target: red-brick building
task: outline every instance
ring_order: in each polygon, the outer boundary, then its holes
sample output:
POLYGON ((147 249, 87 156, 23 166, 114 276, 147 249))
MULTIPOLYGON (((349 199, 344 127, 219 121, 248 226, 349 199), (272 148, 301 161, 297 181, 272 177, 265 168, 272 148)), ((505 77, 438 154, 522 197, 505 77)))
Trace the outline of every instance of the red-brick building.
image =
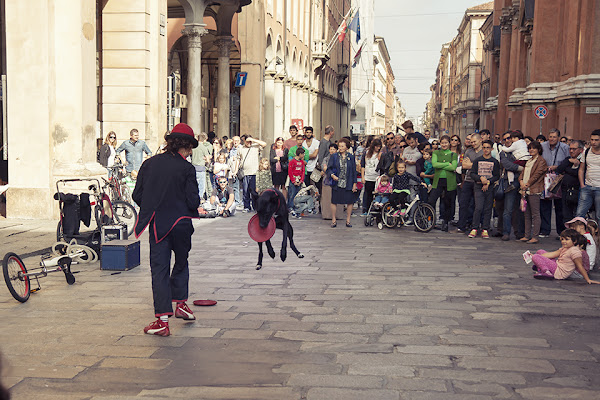
POLYGON ((493 12, 482 26, 481 33, 484 38, 484 55, 482 63, 481 118, 480 129, 487 128, 496 132, 503 132, 510 129, 521 129, 526 135, 535 136, 541 132, 545 134, 552 128, 558 128, 562 134, 586 140, 591 131, 600 128, 600 0, 495 0, 493 12), (533 111, 540 105, 547 106, 548 114, 541 124, 533 111))

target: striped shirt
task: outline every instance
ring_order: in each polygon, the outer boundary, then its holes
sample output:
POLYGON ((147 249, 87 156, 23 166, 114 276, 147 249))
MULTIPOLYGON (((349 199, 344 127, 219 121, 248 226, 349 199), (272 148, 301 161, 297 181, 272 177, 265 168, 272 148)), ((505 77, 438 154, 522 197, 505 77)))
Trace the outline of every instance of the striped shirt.
POLYGON ((600 187, 600 154, 596 155, 590 150, 585 158, 586 168, 585 185, 596 187, 600 187))

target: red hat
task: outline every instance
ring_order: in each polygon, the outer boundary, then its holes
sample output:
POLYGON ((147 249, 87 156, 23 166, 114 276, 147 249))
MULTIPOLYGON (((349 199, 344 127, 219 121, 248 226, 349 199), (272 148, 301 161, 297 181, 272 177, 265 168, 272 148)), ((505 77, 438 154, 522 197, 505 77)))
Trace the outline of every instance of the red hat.
POLYGON ((265 229, 261 228, 259 224, 259 217, 257 213, 249 220, 248 227, 248 231, 249 235, 254 241, 259 242, 264 242, 272 238, 275 232, 276 228, 276 223, 274 218, 271 218, 268 225, 265 229))
POLYGON ((189 139, 192 143, 194 149, 198 146, 198 142, 194 135, 192 128, 188 125, 184 123, 179 123, 173 128, 169 135, 165 137, 166 139, 170 137, 177 137, 189 139))

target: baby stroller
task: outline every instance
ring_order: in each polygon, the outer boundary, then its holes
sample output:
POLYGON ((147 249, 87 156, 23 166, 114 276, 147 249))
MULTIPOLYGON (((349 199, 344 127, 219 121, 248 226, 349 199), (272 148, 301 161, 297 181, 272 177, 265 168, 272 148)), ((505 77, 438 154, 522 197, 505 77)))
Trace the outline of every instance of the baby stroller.
MULTIPOLYGON (((384 224, 383 221, 383 216, 382 212, 386 204, 390 204, 387 201, 383 202, 377 202, 376 199, 378 195, 383 195, 389 197, 389 193, 380 193, 374 190, 374 195, 366 215, 364 221, 365 226, 373 226, 376 222, 379 229, 383 229, 384 224)), ((381 178, 381 177, 377 177, 375 187, 378 188, 381 178)))

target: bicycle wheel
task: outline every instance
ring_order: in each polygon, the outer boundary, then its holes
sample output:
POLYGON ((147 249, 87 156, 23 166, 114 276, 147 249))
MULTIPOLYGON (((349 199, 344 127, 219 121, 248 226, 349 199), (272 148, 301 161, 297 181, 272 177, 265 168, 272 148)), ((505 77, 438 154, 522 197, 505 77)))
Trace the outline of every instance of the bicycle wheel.
POLYGON ((381 212, 382 214, 382 219, 385 226, 389 228, 393 228, 396 227, 399 221, 399 218, 392 215, 396 210, 395 209, 390 203, 386 203, 382 208, 381 212))
POLYGON ((21 258, 15 253, 7 253, 3 260, 3 273, 5 281, 9 291, 14 298, 20 302, 25 303, 29 298, 31 289, 29 277, 22 275, 27 273, 27 270, 21 258))
POLYGON ((417 206, 414 215, 414 222, 416 230, 420 232, 428 232, 434 227, 435 221, 435 211, 433 207, 428 203, 420 202, 417 206))
POLYGON ((117 201, 113 203, 113 211, 114 217, 117 222, 126 224, 128 236, 132 235, 137 219, 137 213, 134 207, 130 204, 126 202, 122 201, 117 201))

